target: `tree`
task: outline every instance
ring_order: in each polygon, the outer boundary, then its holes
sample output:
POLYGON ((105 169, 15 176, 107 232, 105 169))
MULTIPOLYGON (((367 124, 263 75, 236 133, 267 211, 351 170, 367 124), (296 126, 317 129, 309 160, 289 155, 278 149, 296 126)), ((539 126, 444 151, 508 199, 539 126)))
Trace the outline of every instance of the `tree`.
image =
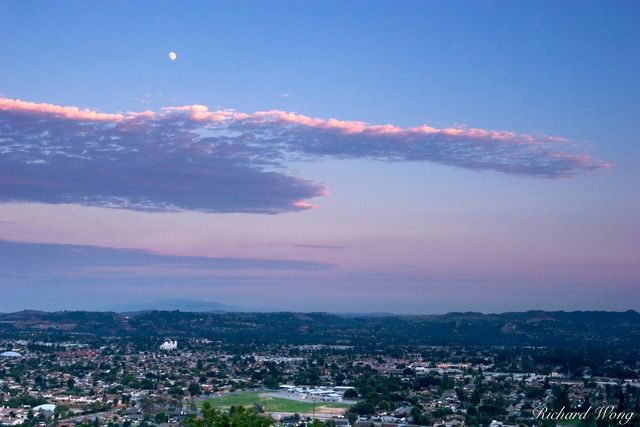
POLYGON ((62 405, 56 405, 54 412, 54 417, 57 419, 61 419, 65 418, 69 411, 69 407, 62 405))
POLYGON ((374 405, 370 402, 366 401, 361 401, 353 405, 350 409, 350 411, 359 415, 364 415, 373 414, 375 409, 374 405))
POLYGON ((144 378, 140 383, 140 385, 141 389, 146 390, 153 390, 155 386, 154 382, 153 380, 149 378, 144 378))
POLYGON ((618 401, 617 410, 620 411, 624 411, 625 409, 625 395, 623 391, 622 386, 619 390, 618 397, 618 401))
POLYGON ((404 368, 403 372, 403 376, 415 376, 415 372, 412 368, 406 367, 408 368, 404 368))
POLYGON ((471 403, 475 404, 476 405, 480 403, 482 394, 479 388, 476 388, 473 392, 470 399, 471 403))
POLYGON ((189 393, 193 396, 201 394, 201 389, 197 382, 191 382, 189 385, 188 389, 189 393))
POLYGON ((278 377, 274 376, 270 376, 266 378, 265 378, 263 382, 263 384, 266 388, 271 389, 278 389, 280 384, 278 377))
POLYGON ((554 410, 558 411, 562 408, 565 408, 565 410, 569 410, 571 408, 570 403, 568 392, 568 387, 564 386, 565 387, 555 387, 553 390, 554 394, 553 407, 554 410))
POLYGON ((160 424, 165 422, 167 421, 167 417, 165 413, 164 412, 160 412, 155 415, 155 420, 156 424, 160 424))
POLYGON ((212 406, 210 402, 205 402, 202 408, 203 418, 190 417, 187 421, 188 427, 267 427, 273 425, 273 419, 258 415, 255 411, 239 406, 240 407, 231 406, 229 413, 223 413, 212 406))
POLYGON ((182 398, 182 397, 184 394, 182 387, 176 385, 171 387, 170 387, 168 391, 170 395, 171 395, 175 398, 182 398))
POLYGON ((350 412, 347 414, 347 418, 350 424, 353 425, 358 419, 358 415, 354 413, 350 412))
POLYGON ((358 398, 358 394, 356 390, 354 389, 347 389, 344 393, 344 398, 347 399, 356 399, 358 398))
POLYGON ((431 422, 430 418, 422 413, 422 409, 421 407, 416 405, 411 410, 411 415, 413 424, 422 425, 426 425, 431 424, 431 422))

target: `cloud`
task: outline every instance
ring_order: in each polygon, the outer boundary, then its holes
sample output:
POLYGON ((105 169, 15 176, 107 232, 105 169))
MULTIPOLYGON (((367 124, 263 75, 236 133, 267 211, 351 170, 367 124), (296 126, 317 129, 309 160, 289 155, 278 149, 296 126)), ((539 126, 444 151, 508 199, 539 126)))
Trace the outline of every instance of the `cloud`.
POLYGON ((565 178, 609 167, 580 151, 578 146, 562 138, 516 134, 512 132, 462 128, 437 129, 427 126, 401 128, 391 125, 371 125, 361 122, 318 119, 281 111, 270 111, 248 114, 229 110, 209 111, 206 106, 198 105, 165 108, 159 111, 103 113, 92 110, 0 98, 0 201, 31 201, 49 203, 71 203, 148 211, 178 211, 276 213, 309 209, 316 206, 308 200, 324 195, 327 190, 322 184, 286 174, 287 161, 305 159, 368 159, 393 162, 432 162, 469 169, 488 170, 540 178, 565 178))
POLYGON ((298 248, 315 249, 345 249, 348 247, 344 246, 331 245, 313 244, 296 244, 293 246, 298 248))
POLYGON ((183 277, 195 277, 206 276, 219 271, 273 270, 282 271, 311 271, 326 270, 332 268, 331 264, 320 262, 293 260, 244 258, 229 258, 165 255, 143 250, 101 247, 84 245, 37 243, 28 243, 0 240, 0 275, 6 278, 37 275, 71 277, 124 277, 164 277, 168 276, 183 277))

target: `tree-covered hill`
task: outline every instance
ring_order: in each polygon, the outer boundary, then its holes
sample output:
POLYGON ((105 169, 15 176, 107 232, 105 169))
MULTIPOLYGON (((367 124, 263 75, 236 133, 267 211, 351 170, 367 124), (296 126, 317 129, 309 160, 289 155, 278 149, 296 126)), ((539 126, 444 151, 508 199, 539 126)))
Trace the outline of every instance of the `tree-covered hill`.
POLYGON ((536 311, 495 314, 463 313, 423 316, 345 316, 323 313, 202 313, 171 311, 152 311, 129 315, 119 313, 74 311, 52 312, 25 311, 0 315, 0 331, 4 336, 39 332, 84 334, 99 337, 117 336, 122 337, 198 337, 230 343, 333 344, 354 345, 488 345, 543 346, 582 346, 603 347, 613 345, 629 348, 640 347, 640 313, 634 311, 618 312, 554 312, 536 311))

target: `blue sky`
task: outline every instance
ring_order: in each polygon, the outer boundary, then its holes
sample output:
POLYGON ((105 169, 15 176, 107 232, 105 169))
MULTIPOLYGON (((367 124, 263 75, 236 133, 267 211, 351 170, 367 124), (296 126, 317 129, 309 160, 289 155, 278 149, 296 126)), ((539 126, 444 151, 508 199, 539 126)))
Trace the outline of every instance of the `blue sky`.
POLYGON ((0 303, 0 311, 27 308, 98 308, 123 302, 184 296, 258 309, 351 311, 444 312, 454 310, 501 311, 528 309, 638 309, 640 278, 640 173, 637 168, 640 100, 640 8, 637 2, 221 2, 184 5, 180 2, 28 2, 0 4, 0 96, 28 104, 7 103, 1 125, 0 180, 0 258, 12 260, 0 282, 11 297, 0 303), (143 258, 124 268, 104 253, 133 249, 179 257, 169 268, 143 258), (202 272, 189 257, 256 260, 256 270, 202 272), (228 116, 221 126, 201 122, 198 109, 170 110, 165 108, 204 105, 208 113, 229 109, 248 116, 228 116), (320 262, 326 269, 262 271, 260 262, 320 262), (72 106, 125 117, 96 120, 60 109, 43 114, 44 103, 60 108, 72 106), (137 126, 152 128, 129 137, 130 112, 153 111, 153 118, 135 118, 137 126), (37 261, 38 245, 59 253, 59 266, 37 261), (354 122, 395 126, 392 134, 356 129, 354 122), (95 248, 81 264, 69 262, 76 247, 95 248), (210 135, 215 154, 199 157, 189 150, 206 146, 210 135), (102 157, 108 137, 124 143, 102 157), (473 129, 504 131, 497 136, 479 136, 473 129), (253 114, 275 110, 293 112, 294 116, 253 114), (48 147, 54 144, 67 154, 57 159, 48 147), (110 274, 95 268, 112 262, 110 274), (41 298, 53 288, 59 298, 41 298), (32 271, 16 267, 39 263, 32 271), (416 132, 422 124, 434 130, 416 132))

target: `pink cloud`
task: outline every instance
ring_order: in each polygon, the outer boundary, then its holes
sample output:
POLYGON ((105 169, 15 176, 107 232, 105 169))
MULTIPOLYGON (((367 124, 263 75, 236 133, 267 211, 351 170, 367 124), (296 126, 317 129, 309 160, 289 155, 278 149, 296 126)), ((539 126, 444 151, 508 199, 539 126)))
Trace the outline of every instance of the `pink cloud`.
POLYGON ((110 121, 119 121, 126 117, 122 114, 112 114, 100 113, 94 110, 86 109, 81 109, 77 107, 59 106, 51 104, 41 103, 35 103, 14 99, 0 98, 0 111, 4 111, 25 114, 40 114, 73 120, 110 121))
POLYGON ((563 138, 463 127, 438 129, 427 125, 403 128, 391 124, 373 125, 359 121, 313 118, 295 113, 276 110, 248 114, 231 110, 210 111, 204 104, 162 108, 159 112, 102 113, 94 110, 0 98, 0 125, 4 131, 0 148, 0 183, 3 187, 0 201, 35 201, 49 203, 74 203, 150 211, 192 210, 208 212, 239 212, 272 213, 310 209, 318 206, 308 200, 326 194, 325 186, 283 173, 289 159, 367 159, 398 162, 432 162, 469 169, 486 170, 539 178, 566 178, 606 168, 611 165, 594 159, 579 146, 563 138))

